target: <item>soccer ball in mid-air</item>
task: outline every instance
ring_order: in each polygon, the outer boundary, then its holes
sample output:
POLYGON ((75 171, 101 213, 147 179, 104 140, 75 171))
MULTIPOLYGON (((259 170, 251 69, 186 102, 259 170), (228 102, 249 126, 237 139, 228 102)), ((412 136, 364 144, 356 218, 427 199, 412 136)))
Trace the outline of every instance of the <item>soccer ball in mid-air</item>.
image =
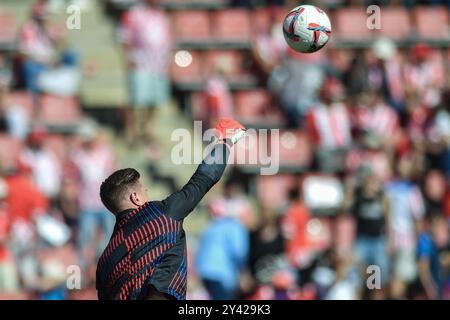
POLYGON ((328 41, 331 35, 331 23, 326 13, 321 9, 312 5, 301 5, 291 10, 285 18, 283 24, 283 34, 289 46, 296 51, 304 53, 309 53, 314 52, 322 48, 328 41))

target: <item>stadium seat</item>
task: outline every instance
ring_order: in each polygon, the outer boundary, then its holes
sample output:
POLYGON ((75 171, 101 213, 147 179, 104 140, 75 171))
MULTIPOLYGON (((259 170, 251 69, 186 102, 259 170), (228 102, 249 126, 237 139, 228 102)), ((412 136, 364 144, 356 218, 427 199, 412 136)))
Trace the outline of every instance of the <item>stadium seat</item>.
POLYGON ((202 58, 200 53, 195 51, 189 51, 192 57, 192 63, 185 67, 180 66, 175 63, 172 58, 171 73, 171 77, 175 83, 182 83, 189 82, 187 83, 197 82, 201 82, 203 77, 202 62, 202 58))
POLYGON ((257 196, 260 203, 263 208, 271 209, 275 210, 278 209, 284 205, 288 199, 289 191, 293 188, 299 188, 298 181, 294 175, 288 174, 280 174, 274 175, 258 176, 257 181, 256 179, 257 196))
POLYGON ((65 156, 67 148, 67 141, 65 137, 63 135, 59 134, 49 134, 46 138, 44 142, 45 147, 53 152, 60 162, 64 161, 66 157, 65 156))
POLYGON ((335 27, 336 33, 340 40, 349 41, 356 41, 367 40, 371 38, 371 32, 366 25, 368 16, 363 7, 349 7, 339 9, 335 14, 333 23, 335 27))
POLYGON ((415 9, 414 14, 416 25, 417 30, 419 37, 423 39, 438 40, 446 40, 450 39, 449 28, 449 17, 448 10, 444 7, 432 6, 434 7, 426 7, 422 6, 415 9))
POLYGON ((266 167, 270 164, 267 160, 268 152, 267 146, 268 146, 268 138, 262 139, 259 132, 253 129, 248 129, 246 134, 244 138, 231 150, 230 159, 232 159, 232 163, 234 164, 243 170, 249 172, 260 172, 262 167, 266 167))
POLYGON ((246 42, 250 41, 250 25, 251 25, 249 13, 245 10, 239 9, 230 9, 216 12, 212 14, 211 21, 213 27, 214 33, 214 37, 216 41, 229 42, 246 42))
POLYGON ((300 178, 300 183, 304 200, 308 207, 314 212, 318 214, 323 214, 327 215, 334 214, 341 208, 344 196, 344 191, 342 183, 335 175, 329 174, 308 172, 300 178))
POLYGON ((240 50, 210 50, 205 53, 204 73, 208 75, 210 71, 217 70, 222 70, 224 73, 232 88, 239 90, 251 88, 257 86, 258 81, 255 73, 250 70, 252 62, 249 52, 240 50))
POLYGON ((270 94, 265 89, 252 90, 238 91, 234 96, 234 111, 238 119, 248 126, 257 127, 279 127, 283 125, 283 118, 277 107, 273 105, 270 94))
POLYGON ((206 118, 205 110, 207 110, 206 101, 205 96, 203 92, 193 92, 191 95, 191 110, 192 118, 195 120, 206 120, 205 116, 206 118))
POLYGON ((19 158, 22 148, 22 142, 19 140, 9 135, 5 134, 0 134, 0 164, 6 167, 13 166, 19 158))
POLYGON ((9 12, 1 8, 0 9, 0 46, 2 45, 6 45, 11 44, 14 42, 15 38, 15 16, 9 12))
POLYGON ((381 28, 379 31, 381 35, 391 38, 395 40, 400 40, 406 38, 410 35, 411 31, 411 22, 409 14, 407 9, 403 7, 387 7, 382 9, 381 20, 381 28))
POLYGON ((211 50, 206 53, 206 66, 207 70, 220 70, 225 73, 226 76, 238 75, 242 72, 242 68, 243 60, 242 53, 238 51, 228 50, 211 50))
POLYGON ((210 21, 209 16, 207 11, 197 10, 183 10, 181 11, 177 11, 173 13, 173 17, 175 34, 177 40, 181 42, 204 42, 210 39, 210 21))
POLYGON ((266 8, 258 8, 260 9, 253 10, 251 13, 251 26, 252 32, 259 32, 267 30, 270 26, 270 19, 269 10, 266 8))
POLYGON ((60 97, 46 94, 41 97, 40 104, 40 109, 38 121, 50 127, 57 129, 68 129, 78 124, 81 118, 80 107, 78 102, 76 98, 72 97, 60 97))
POLYGON ((228 3, 228 0, 159 0, 159 4, 168 9, 184 10, 185 9, 193 8, 212 9, 225 7, 228 3))
POLYGON ((279 135, 278 154, 279 152, 280 165, 283 170, 295 171, 304 170, 310 167, 313 157, 313 151, 307 134, 300 130, 281 130, 279 135))
POLYGON ((8 93, 6 99, 6 103, 8 106, 17 107, 23 108, 31 118, 33 111, 33 103, 31 95, 26 91, 13 91, 8 93))

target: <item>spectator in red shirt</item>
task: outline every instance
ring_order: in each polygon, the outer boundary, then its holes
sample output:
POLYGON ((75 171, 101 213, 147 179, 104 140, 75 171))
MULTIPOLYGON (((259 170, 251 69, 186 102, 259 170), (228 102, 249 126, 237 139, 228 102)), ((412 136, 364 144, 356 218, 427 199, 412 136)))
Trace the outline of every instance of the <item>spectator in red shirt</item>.
POLYGON ((286 240, 286 249, 287 257, 292 266, 296 268, 302 268, 311 263, 311 246, 308 238, 307 225, 311 217, 310 211, 309 210, 301 199, 298 187, 290 192, 290 204, 285 212, 284 212, 282 220, 282 228, 284 237, 286 240))
POLYGON ((33 183, 29 177, 22 172, 17 171, 5 176, 5 180, 9 191, 6 200, 11 217, 12 222, 21 219, 25 220, 27 222, 32 222, 34 217, 46 212, 48 210, 49 204, 45 196, 38 190, 37 186, 33 183))

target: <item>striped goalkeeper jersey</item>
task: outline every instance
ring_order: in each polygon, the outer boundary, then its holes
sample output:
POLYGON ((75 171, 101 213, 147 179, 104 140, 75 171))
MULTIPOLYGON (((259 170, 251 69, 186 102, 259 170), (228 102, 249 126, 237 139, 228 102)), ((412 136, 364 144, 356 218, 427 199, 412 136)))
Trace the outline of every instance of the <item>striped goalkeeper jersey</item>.
POLYGON ((185 233, 182 226, 184 218, 189 214, 208 191, 221 177, 225 168, 228 157, 228 150, 225 144, 218 144, 207 158, 207 162, 203 161, 189 181, 181 190, 174 193, 162 201, 151 201, 136 209, 125 210, 117 215, 115 227, 109 243, 98 261, 96 276, 96 286, 99 299, 135 300, 148 298, 149 291, 151 286, 160 292, 171 296, 179 300, 184 300, 186 296, 187 278, 187 262, 185 233), (220 155, 224 161, 210 161, 220 155))

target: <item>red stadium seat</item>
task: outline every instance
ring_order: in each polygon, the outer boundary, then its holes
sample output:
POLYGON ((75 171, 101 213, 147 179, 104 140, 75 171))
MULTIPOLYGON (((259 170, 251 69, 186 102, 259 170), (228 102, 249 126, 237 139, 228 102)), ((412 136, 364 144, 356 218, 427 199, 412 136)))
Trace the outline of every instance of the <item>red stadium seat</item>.
POLYGON ((9 135, 5 134, 0 134, 0 165, 7 167, 12 166, 16 163, 19 158, 22 148, 22 142, 19 140, 9 135))
POLYGON ((278 209, 285 204, 288 199, 289 191, 293 188, 299 188, 298 180, 293 175, 287 174, 277 174, 279 175, 263 176, 258 176, 256 183, 257 192, 257 196, 260 203, 263 208, 271 209, 275 210, 278 209))
POLYGON ((352 41, 365 40, 370 39, 371 35, 371 31, 367 27, 367 18, 368 16, 364 9, 360 7, 350 7, 348 8, 342 8, 337 11, 334 18, 333 25, 336 27, 334 28, 340 40, 354 40, 352 41))
POLYGON ((66 157, 67 143, 66 139, 63 135, 59 134, 49 134, 46 138, 44 142, 45 147, 53 152, 58 159, 58 160, 62 162, 66 157))
POLYGON ((192 116, 194 120, 207 120, 206 117, 207 116, 206 111, 207 109, 205 96, 203 92, 196 92, 191 94, 191 110, 192 116))
POLYGON ((0 44, 11 43, 13 43, 15 38, 15 16, 9 12, 5 10, 0 8, 0 44))
POLYGON ((194 51, 189 51, 192 57, 192 63, 185 67, 180 66, 176 64, 174 60, 172 60, 171 73, 172 78, 175 83, 180 83, 189 82, 189 83, 202 81, 203 77, 202 62, 201 53, 194 51))
POLYGON ((31 95, 26 91, 11 91, 13 92, 9 92, 6 98, 6 104, 11 107, 19 107, 24 109, 30 117, 32 116, 33 112, 33 103, 31 95))
POLYGON ((218 69, 222 70, 229 79, 235 77, 242 76, 245 72, 243 67, 244 65, 244 55, 241 51, 233 50, 211 50, 206 53, 205 62, 205 72, 208 73, 208 71, 218 70, 218 69))
POLYGON ((207 11, 197 10, 184 10, 180 11, 173 12, 173 17, 176 40, 190 42, 206 41, 210 39, 210 21, 209 16, 207 11))
POLYGON ((231 151, 230 158, 233 162, 232 163, 240 167, 245 170, 256 171, 261 170, 261 167, 267 167, 268 161, 266 161, 268 156, 269 156, 267 147, 268 145, 268 138, 261 138, 260 133, 255 130, 249 129, 245 137, 239 141, 239 142, 231 151))
POLYGON ((80 107, 78 101, 73 97, 61 97, 50 95, 43 95, 40 101, 40 111, 38 120, 43 123, 49 126, 62 126, 62 127, 75 125, 79 122, 81 118, 80 107))
POLYGON ((214 34, 215 40, 222 41, 237 41, 241 42, 250 41, 250 17, 248 11, 241 9, 230 9, 228 10, 222 10, 215 12, 212 16, 211 22, 214 29, 214 34))
POLYGON ((379 31, 382 35, 397 40, 403 39, 409 36, 411 32, 411 22, 409 14, 407 9, 402 7, 387 7, 382 9, 381 20, 381 28, 379 31))
POLYGON ((251 13, 251 24, 252 32, 263 32, 269 29, 271 22, 269 11, 267 8, 258 8, 260 9, 253 10, 251 13))
POLYGON ((283 118, 277 107, 273 105, 270 94, 265 89, 256 89, 258 90, 240 91, 234 95, 234 111, 238 119, 247 125, 252 126, 275 126, 279 127, 283 125, 283 118))
POLYGON ((313 157, 313 152, 308 135, 304 132, 299 130, 280 130, 278 149, 280 162, 280 166, 287 169, 296 170, 308 168, 311 165, 313 157))
POLYGON ((302 189, 302 194, 305 202, 310 209, 319 212, 326 213, 333 212, 342 207, 344 195, 344 191, 342 181, 337 177, 335 175, 323 173, 307 173, 300 178, 300 182, 302 189))
POLYGON ((415 9, 414 14, 417 30, 420 37, 424 39, 441 40, 450 39, 449 28, 449 17, 447 9, 444 7, 428 7, 422 6, 415 9))

